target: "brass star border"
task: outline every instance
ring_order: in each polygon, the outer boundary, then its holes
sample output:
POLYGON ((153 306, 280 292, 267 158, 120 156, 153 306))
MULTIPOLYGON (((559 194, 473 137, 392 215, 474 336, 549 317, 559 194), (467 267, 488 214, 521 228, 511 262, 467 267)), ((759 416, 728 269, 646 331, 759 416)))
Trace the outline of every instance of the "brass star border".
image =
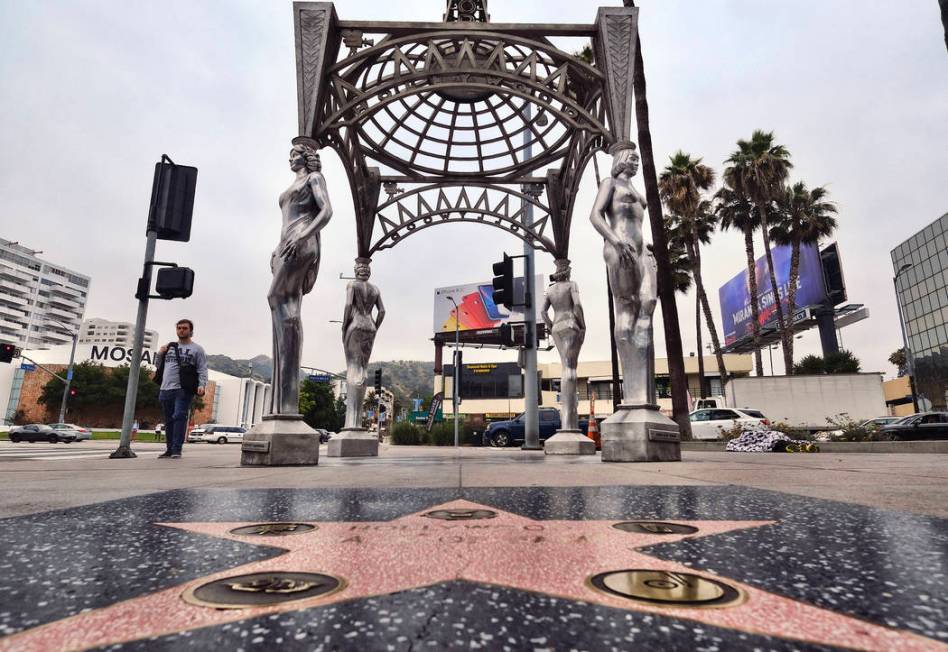
POLYGON ((662 560, 638 551, 645 546, 772 525, 774 521, 674 521, 699 530, 694 533, 631 532, 616 528, 617 520, 536 520, 464 500, 455 500, 389 521, 379 522, 308 522, 314 529, 291 536, 241 535, 230 532, 253 522, 158 523, 198 534, 284 549, 285 553, 202 577, 186 583, 59 620, 0 639, 0 652, 38 652, 51 649, 76 650, 187 631, 281 612, 301 610, 428 586, 454 580, 505 587, 620 609, 654 613, 749 633, 841 647, 883 651, 948 650, 938 641, 830 611, 671 561, 662 560), (745 599, 717 608, 667 607, 640 602, 596 589, 590 579, 597 575, 626 569, 644 569, 676 574, 690 573, 733 586, 745 599), (235 576, 271 572, 319 573, 341 579, 345 587, 332 593, 266 606, 221 609, 187 602, 184 597, 208 582, 235 576), (497 511, 497 517, 486 520, 445 521, 424 517, 430 511, 453 509, 497 511))

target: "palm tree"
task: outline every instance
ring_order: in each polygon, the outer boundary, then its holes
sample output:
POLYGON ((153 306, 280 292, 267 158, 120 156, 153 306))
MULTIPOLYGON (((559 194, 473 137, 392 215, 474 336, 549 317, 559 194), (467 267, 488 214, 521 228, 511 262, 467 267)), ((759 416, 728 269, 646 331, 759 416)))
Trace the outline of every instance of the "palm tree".
MULTIPOLYGON (((657 183, 657 177, 651 138, 641 39, 636 32, 638 45, 635 49, 632 81, 639 149, 641 157, 649 218, 653 240, 653 250, 657 267, 657 293, 661 303, 673 407, 673 417, 679 428, 683 440, 691 440, 691 429, 688 411, 687 378, 685 373, 681 338, 672 273, 668 257, 668 246, 657 183)), ((623 0, 624 6, 634 6, 634 0, 623 0)))
POLYGON ((750 298, 752 317, 752 328, 756 374, 761 377, 763 373, 760 333, 759 307, 753 234, 760 226, 759 214, 751 201, 744 195, 725 185, 715 193, 715 212, 718 216, 722 230, 734 228, 741 231, 744 236, 747 270, 750 292, 750 298))
MULTIPOLYGON (((779 245, 790 245, 791 252, 788 298, 788 316, 792 316, 796 309, 797 282, 799 277, 800 249, 802 245, 810 245, 817 244, 821 238, 830 237, 838 224, 833 216, 837 211, 835 204, 827 199, 828 191, 822 185, 809 191, 802 180, 787 188, 780 200, 780 220, 771 227, 771 238, 779 245)), ((785 345, 789 344, 788 358, 793 361, 793 336, 787 338, 785 345)))
MULTIPOLYGON (((700 311, 703 307, 715 354, 722 385, 727 382, 727 373, 718 337, 701 275, 700 244, 708 244, 718 220, 711 209, 711 203, 701 198, 702 192, 708 190, 714 182, 714 170, 701 163, 701 158, 693 158, 680 150, 672 157, 660 176, 658 185, 660 194, 671 214, 677 217, 676 227, 688 253, 696 290, 697 325, 699 338, 701 334, 700 311)), ((699 366, 703 369, 703 351, 699 340, 699 366)), ((701 393, 704 398, 706 386, 701 372, 701 393)))
MULTIPOLYGON (((668 235, 668 248, 669 260, 672 271, 673 284, 677 293, 687 294, 692 286, 692 262, 686 242, 687 237, 680 228, 681 219, 674 215, 667 215, 665 218, 668 235)), ((696 296, 696 329, 697 351, 702 352, 702 340, 700 302, 696 296)), ((704 399, 706 383, 703 356, 698 356, 698 374, 700 397, 704 399)))
POLYGON ((786 179, 792 166, 788 150, 783 146, 774 143, 773 133, 755 129, 749 141, 737 140, 738 149, 725 161, 730 165, 725 169, 724 177, 730 187, 748 197, 758 210, 773 295, 783 347, 785 367, 791 374, 793 365, 792 358, 788 356, 791 345, 787 340, 793 337, 785 320, 779 293, 771 249, 768 219, 772 202, 781 196, 786 179))

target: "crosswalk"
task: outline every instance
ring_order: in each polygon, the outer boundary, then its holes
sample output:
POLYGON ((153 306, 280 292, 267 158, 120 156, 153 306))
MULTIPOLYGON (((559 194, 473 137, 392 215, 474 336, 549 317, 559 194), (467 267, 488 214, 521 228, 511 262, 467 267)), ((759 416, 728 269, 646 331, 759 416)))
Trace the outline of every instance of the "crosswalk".
MULTIPOLYGON (((39 460, 48 461, 86 459, 107 459, 113 450, 100 448, 88 449, 84 450, 77 447, 82 445, 54 445, 48 446, 32 444, 18 444, 0 448, 0 462, 7 461, 39 460)), ((135 451, 139 457, 157 457, 160 451, 135 451)))

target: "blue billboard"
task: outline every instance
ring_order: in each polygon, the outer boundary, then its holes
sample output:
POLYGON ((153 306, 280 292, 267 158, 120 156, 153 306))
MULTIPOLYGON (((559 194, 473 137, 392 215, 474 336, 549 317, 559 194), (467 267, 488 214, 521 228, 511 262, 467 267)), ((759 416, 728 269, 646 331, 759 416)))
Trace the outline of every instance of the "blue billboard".
MULTIPOLYGON (((753 330, 748 272, 746 268, 719 289, 725 345, 729 345, 745 337, 752 336, 753 330)), ((801 245, 800 250, 800 263, 795 305, 797 310, 825 303, 826 294, 819 250, 816 245, 801 245)), ((761 326, 777 322, 776 304, 774 300, 769 271, 765 255, 754 261, 758 292, 759 322, 761 326)), ((788 309, 788 298, 791 246, 781 246, 772 249, 778 289, 785 317, 788 309)))

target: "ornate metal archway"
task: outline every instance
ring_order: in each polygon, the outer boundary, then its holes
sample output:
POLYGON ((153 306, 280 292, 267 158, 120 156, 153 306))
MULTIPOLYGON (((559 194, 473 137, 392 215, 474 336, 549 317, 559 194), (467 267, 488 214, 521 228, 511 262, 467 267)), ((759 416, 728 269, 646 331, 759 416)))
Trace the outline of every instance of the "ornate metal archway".
POLYGON ((595 23, 578 25, 489 23, 485 2, 450 2, 442 22, 340 21, 331 2, 294 2, 300 134, 335 149, 345 164, 355 205, 359 256, 366 257, 436 223, 477 222, 503 229, 559 259, 568 257, 571 214, 582 172, 595 151, 630 136, 632 63, 636 41, 637 9, 620 7, 599 8, 595 23), (592 41, 595 60, 593 66, 552 44, 552 37, 578 37, 592 41), (525 220, 527 204, 533 206, 533 220, 525 220))

